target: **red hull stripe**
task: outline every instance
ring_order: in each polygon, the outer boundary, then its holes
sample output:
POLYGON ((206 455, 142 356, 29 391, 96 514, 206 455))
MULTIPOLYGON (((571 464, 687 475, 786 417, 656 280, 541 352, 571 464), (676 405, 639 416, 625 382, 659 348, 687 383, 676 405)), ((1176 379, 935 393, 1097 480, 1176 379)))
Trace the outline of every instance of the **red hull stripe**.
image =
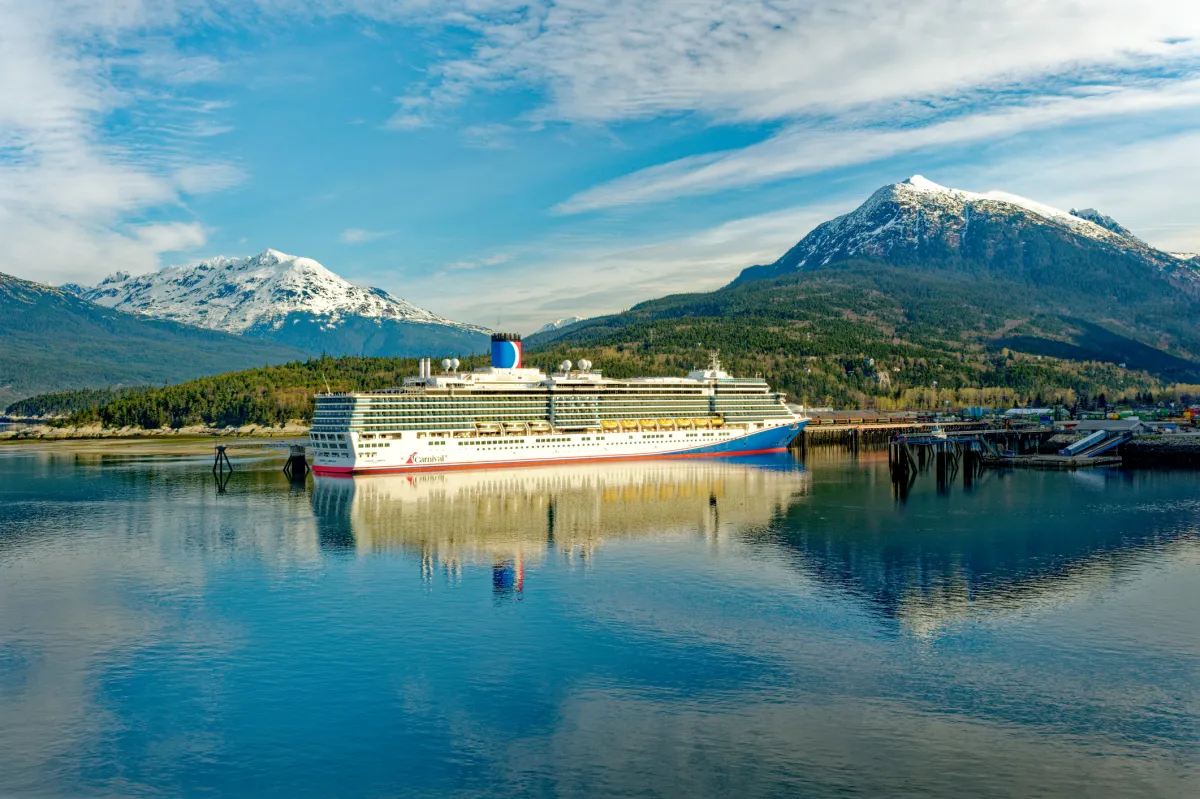
POLYGON ((377 474, 501 468, 517 466, 557 465, 622 460, 654 460, 688 458, 709 458, 732 457, 775 453, 787 451, 787 447, 770 448, 725 452, 628 455, 616 455, 600 457, 569 458, 452 464, 406 465, 383 467, 353 467, 313 466, 312 471, 316 476, 350 476, 356 474, 377 474))

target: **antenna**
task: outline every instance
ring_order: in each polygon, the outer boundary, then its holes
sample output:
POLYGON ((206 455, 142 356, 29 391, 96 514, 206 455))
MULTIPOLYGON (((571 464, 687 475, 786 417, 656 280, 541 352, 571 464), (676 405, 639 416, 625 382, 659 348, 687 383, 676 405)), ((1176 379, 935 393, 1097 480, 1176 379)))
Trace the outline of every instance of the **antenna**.
POLYGON ((332 392, 327 379, 323 370, 322 370, 321 374, 327 390, 327 394, 332 394, 332 392))

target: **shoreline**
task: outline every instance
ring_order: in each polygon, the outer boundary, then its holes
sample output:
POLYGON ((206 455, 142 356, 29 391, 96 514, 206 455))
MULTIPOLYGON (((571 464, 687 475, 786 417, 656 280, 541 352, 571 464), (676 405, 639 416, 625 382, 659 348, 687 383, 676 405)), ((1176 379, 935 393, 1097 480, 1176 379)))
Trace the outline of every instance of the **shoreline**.
POLYGON ((280 443, 296 436, 290 435, 235 435, 109 436, 44 438, 32 437, 0 440, 0 455, 25 453, 76 455, 125 456, 157 455, 176 456, 213 455, 216 446, 223 444, 231 447, 226 453, 233 459, 271 455, 286 457, 287 449, 280 443))
POLYGON ((0 432, 0 446, 16 443, 65 441, 146 441, 171 440, 270 439, 308 438, 309 426, 293 422, 281 427, 268 427, 256 425, 216 428, 197 425, 179 428, 144 429, 136 427, 104 428, 99 425, 91 425, 79 427, 57 427, 46 424, 33 424, 17 429, 0 432))

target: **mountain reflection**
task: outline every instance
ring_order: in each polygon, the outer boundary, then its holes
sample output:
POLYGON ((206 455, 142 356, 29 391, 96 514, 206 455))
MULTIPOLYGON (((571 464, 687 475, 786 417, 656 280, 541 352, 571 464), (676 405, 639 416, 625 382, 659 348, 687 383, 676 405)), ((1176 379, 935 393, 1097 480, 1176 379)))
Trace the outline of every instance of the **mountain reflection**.
POLYGON ((931 633, 952 622, 980 613, 1025 611, 1040 604, 1062 602, 1109 588, 1156 554, 1169 551, 1181 557, 1197 556, 1200 501, 1179 499, 1184 475, 1156 472, 1123 473, 1114 471, 1068 474, 1029 472, 985 474, 984 490, 939 496, 931 480, 899 507, 886 489, 887 468, 872 464, 865 468, 875 479, 821 482, 811 505, 792 505, 773 527, 759 538, 815 582, 856 599, 867 611, 897 621, 911 633, 931 633))
POLYGON ((603 541, 616 538, 683 535, 722 536, 727 530, 768 524, 809 491, 810 479, 790 455, 709 461, 650 461, 576 466, 315 479, 312 501, 320 546, 327 550, 352 550, 362 554, 393 549, 419 554, 426 577, 438 567, 455 576, 464 565, 491 565, 496 594, 521 593, 526 563, 544 558, 552 549, 567 558, 586 562, 603 541))

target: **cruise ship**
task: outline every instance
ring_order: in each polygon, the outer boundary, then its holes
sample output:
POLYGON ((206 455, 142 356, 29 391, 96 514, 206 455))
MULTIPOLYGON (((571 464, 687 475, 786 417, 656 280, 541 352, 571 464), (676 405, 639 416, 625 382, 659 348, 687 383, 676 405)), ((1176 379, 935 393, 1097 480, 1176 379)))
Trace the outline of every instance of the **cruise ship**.
POLYGON ((522 366, 521 338, 513 334, 493 334, 490 366, 460 372, 457 360, 442 361, 442 374, 434 374, 430 359, 420 359, 419 376, 404 379, 403 386, 380 391, 317 395, 310 438, 315 457, 313 468, 318 476, 507 467, 523 465, 645 458, 715 457, 776 452, 786 449, 808 422, 788 409, 783 397, 760 378, 735 378, 723 371, 715 352, 707 369, 695 370, 684 378, 607 379, 587 361, 565 362, 552 374, 522 366))

